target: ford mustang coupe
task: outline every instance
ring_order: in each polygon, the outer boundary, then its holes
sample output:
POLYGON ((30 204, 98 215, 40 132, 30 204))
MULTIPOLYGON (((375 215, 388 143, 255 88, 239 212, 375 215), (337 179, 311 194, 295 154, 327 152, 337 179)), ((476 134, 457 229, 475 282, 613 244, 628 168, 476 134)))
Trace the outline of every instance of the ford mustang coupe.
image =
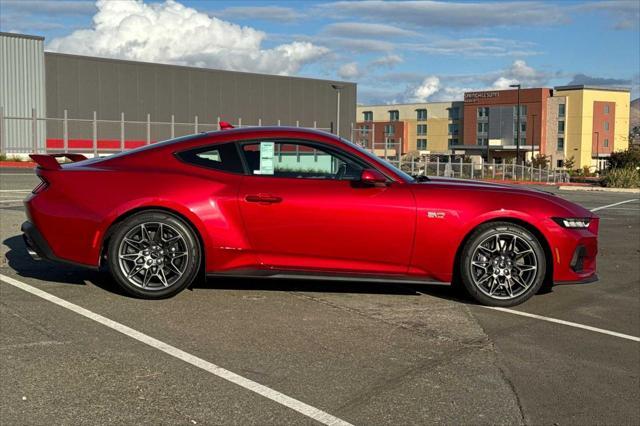
POLYGON ((598 218, 588 210, 546 192, 457 179, 413 178, 356 145, 325 132, 283 126, 223 130, 170 140, 103 158, 86 159, 79 154, 33 155, 41 183, 25 201, 28 220, 21 228, 31 256, 94 268, 107 268, 127 293, 142 298, 165 298, 177 294, 201 276, 290 277, 460 283, 478 303, 506 307, 524 302, 547 283, 595 281, 598 218), (67 156, 72 162, 60 164, 55 156, 67 156))

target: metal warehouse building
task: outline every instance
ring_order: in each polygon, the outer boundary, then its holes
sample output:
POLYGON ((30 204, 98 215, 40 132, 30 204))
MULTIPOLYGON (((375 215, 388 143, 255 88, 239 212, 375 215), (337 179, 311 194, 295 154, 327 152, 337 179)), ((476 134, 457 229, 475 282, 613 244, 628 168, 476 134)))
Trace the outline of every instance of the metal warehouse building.
POLYGON ((119 60, 44 52, 44 41, 42 37, 5 33, 0 33, 0 92, 2 152, 23 153, 37 150, 116 151, 176 136, 217 129, 218 119, 239 126, 272 125, 314 127, 334 131, 339 122, 340 135, 347 137, 356 118, 356 83, 258 74, 119 60))

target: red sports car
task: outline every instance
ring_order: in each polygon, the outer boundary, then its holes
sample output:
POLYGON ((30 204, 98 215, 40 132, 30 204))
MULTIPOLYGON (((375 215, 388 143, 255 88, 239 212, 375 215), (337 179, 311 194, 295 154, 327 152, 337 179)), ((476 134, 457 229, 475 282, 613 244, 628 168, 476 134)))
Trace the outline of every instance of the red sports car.
POLYGON ((62 154, 74 162, 59 165, 54 155, 31 155, 39 166, 36 171, 42 182, 25 201, 28 220, 22 228, 29 252, 37 257, 94 268, 108 267, 116 281, 131 295, 146 298, 163 298, 175 295, 201 276, 295 277, 453 283, 461 282, 471 296, 484 305, 509 306, 519 304, 537 292, 544 282, 583 282, 596 280, 597 237, 599 218, 586 209, 546 192, 457 179, 413 178, 356 145, 324 132, 296 128, 266 127, 224 130, 170 140, 108 157, 88 159, 76 154, 62 154))

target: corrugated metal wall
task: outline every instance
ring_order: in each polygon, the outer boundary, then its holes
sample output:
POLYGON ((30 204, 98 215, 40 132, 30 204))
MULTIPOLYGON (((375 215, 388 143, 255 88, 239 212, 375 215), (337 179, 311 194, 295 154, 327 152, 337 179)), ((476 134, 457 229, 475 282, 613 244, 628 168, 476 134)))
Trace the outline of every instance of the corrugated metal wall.
MULTIPOLYGON (((70 118, 92 119, 95 110, 98 120, 120 120, 123 112, 127 121, 146 121, 149 113, 153 122, 170 122, 173 113, 176 122, 192 123, 197 115, 200 123, 216 123, 218 115, 223 120, 236 124, 241 117, 243 125, 257 125, 260 118, 263 125, 292 125, 299 121, 300 126, 312 127, 315 121, 319 128, 328 128, 336 121, 337 93, 331 86, 334 81, 246 73, 88 57, 47 52, 45 56, 47 96, 47 109, 50 117, 62 118, 66 109, 70 118)), ((356 84, 339 82, 343 87, 341 93, 341 135, 349 137, 351 124, 356 118, 356 84)), ((97 139, 119 139, 120 123, 100 123, 97 139)), ((91 123, 70 123, 69 139, 91 138, 91 123)), ((131 124, 125 130, 127 140, 145 140, 146 126, 131 124)), ((169 137, 169 128, 165 126, 153 126, 151 140, 161 140, 169 137)), ((49 124, 49 138, 62 138, 61 124, 49 124)), ((183 133, 176 125, 176 135, 183 133)), ((201 125, 201 131, 211 129, 201 125)), ((190 133, 194 127, 182 130, 190 133)))
MULTIPOLYGON (((0 103, 5 117, 31 117, 33 107, 37 116, 42 118, 46 117, 46 102, 44 57, 43 48, 44 39, 40 37, 28 36, 6 33, 0 33, 0 103)), ((31 121, 25 120, 5 119, 2 131, 3 145, 9 153, 14 152, 33 152, 34 142, 31 121)), ((46 127, 44 122, 40 121, 37 125, 37 134, 35 142, 41 151, 44 147, 44 143, 46 127)))

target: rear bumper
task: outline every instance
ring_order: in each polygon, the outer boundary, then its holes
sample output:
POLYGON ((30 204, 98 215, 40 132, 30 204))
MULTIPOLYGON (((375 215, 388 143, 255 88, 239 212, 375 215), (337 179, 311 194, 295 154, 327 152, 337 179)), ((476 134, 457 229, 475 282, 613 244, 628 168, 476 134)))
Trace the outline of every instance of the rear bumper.
POLYGON ((21 230, 23 233, 23 238, 28 254, 35 260, 47 260, 60 263, 64 263, 76 266, 93 269, 98 269, 92 266, 78 263, 57 257, 43 236, 31 221, 26 221, 21 225, 21 230))
POLYGON ((27 221, 22 224, 21 229, 23 233, 23 239, 29 255, 35 260, 39 260, 43 259, 56 261, 56 260, 51 249, 35 226, 31 222, 27 221))

